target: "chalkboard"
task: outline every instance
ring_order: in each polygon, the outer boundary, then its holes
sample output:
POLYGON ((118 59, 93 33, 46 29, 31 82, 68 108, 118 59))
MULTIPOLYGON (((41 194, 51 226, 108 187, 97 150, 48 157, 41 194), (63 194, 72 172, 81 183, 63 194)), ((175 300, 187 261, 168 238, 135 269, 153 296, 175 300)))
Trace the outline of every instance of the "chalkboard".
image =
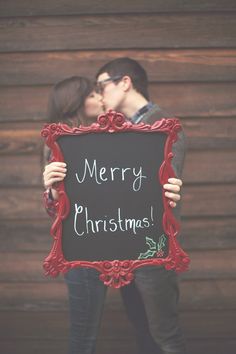
POLYGON ((64 161, 67 165, 67 174, 63 182, 57 185, 60 196, 57 208, 57 218, 51 227, 51 233, 55 238, 53 248, 43 264, 47 274, 56 275, 60 272, 64 272, 75 266, 94 267, 101 272, 100 278, 107 285, 118 287, 128 284, 133 278, 133 270, 141 266, 153 265, 162 266, 179 271, 186 269, 189 259, 180 247, 176 239, 180 226, 175 218, 164 194, 163 185, 170 176, 174 177, 174 172, 171 166, 171 148, 181 127, 178 119, 162 119, 151 125, 143 123, 133 124, 122 115, 111 110, 106 114, 98 117, 97 122, 88 127, 70 128, 64 124, 55 124, 45 125, 42 134, 53 153, 53 161, 64 161))

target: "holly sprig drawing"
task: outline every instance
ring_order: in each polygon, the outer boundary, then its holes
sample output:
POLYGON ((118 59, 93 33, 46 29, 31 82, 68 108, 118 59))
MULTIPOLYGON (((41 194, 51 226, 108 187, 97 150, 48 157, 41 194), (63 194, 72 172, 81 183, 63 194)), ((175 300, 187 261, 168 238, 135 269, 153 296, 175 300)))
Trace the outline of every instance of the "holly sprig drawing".
POLYGON ((144 253, 140 253, 138 259, 142 259, 153 258, 154 256, 158 257, 162 257, 164 254, 163 248, 165 247, 167 238, 166 238, 165 234, 163 234, 159 237, 159 241, 157 242, 156 242, 151 238, 146 236, 146 243, 149 247, 149 249, 144 253))

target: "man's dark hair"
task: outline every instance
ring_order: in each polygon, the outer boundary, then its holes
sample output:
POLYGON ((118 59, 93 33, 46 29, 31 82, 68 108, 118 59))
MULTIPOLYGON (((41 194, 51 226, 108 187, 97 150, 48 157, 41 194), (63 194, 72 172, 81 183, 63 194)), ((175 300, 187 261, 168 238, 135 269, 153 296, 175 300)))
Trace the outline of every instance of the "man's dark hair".
POLYGON ((97 80, 98 76, 106 72, 112 77, 117 77, 130 76, 134 89, 141 94, 149 101, 148 86, 148 81, 147 74, 143 67, 135 60, 128 57, 122 57, 113 60, 105 64, 98 72, 96 76, 97 80))

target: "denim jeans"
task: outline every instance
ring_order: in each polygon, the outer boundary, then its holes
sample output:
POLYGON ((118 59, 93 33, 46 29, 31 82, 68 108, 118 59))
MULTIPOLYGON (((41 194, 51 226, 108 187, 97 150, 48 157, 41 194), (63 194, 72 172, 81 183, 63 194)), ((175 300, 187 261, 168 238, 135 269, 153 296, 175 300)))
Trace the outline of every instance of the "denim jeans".
MULTIPOLYGON (((135 279, 131 284, 120 289, 127 315, 134 327, 137 341, 139 354, 186 354, 185 346, 178 319, 178 309, 177 309, 179 294, 177 274, 173 271, 166 271, 163 267, 145 266, 134 271, 135 279)), ((99 274, 97 270, 86 268, 74 268, 65 274, 65 280, 68 287, 69 298, 70 324, 69 354, 95 354, 96 341, 101 321, 102 314, 107 288, 99 279, 99 274)))
POLYGON ((68 288, 70 324, 69 354, 94 354, 95 352, 96 341, 100 325, 107 288, 99 278, 99 273, 97 270, 89 268, 82 268, 78 267, 70 270, 64 276, 68 288))

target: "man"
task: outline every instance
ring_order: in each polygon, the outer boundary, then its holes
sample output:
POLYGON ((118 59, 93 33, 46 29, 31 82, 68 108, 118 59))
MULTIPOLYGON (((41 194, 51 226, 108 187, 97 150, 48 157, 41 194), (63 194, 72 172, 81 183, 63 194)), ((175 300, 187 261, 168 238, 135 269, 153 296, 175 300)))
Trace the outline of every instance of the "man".
MULTIPOLYGON (((179 297, 178 280, 175 272, 165 270, 164 267, 152 266, 146 267, 140 268, 135 271, 135 280, 129 285, 121 288, 121 292, 124 303, 129 319, 133 323, 135 330, 140 354, 186 354, 185 345, 179 323, 177 306, 179 297)), ((134 123, 144 122, 151 124, 157 120, 174 116, 165 112, 156 104, 149 101, 148 88, 148 79, 145 71, 139 63, 132 59, 128 58, 118 58, 104 65, 98 72, 96 76, 97 91, 103 96, 103 102, 106 109, 112 109, 123 114, 134 123)), ((173 145, 173 154, 172 165, 177 177, 180 178, 182 173, 185 153, 185 142, 183 130, 178 133, 178 139, 173 145)), ((178 193, 182 184, 181 180, 174 178, 170 178, 168 184, 163 186, 166 190, 165 195, 173 200, 169 202, 173 209, 176 218, 180 219, 180 203, 176 204, 180 197, 178 193)))

